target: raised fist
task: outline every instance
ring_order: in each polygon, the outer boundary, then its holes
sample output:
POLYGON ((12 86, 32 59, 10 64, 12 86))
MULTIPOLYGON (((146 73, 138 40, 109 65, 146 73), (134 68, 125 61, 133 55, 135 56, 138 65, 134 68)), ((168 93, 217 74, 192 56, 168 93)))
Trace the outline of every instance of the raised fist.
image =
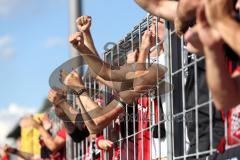
POLYGON ((68 71, 62 70, 61 70, 60 74, 62 83, 67 87, 73 90, 78 91, 78 90, 83 88, 85 87, 83 82, 80 76, 76 70, 74 70, 70 73, 66 72, 68 71))
POLYGON ((84 40, 82 32, 77 32, 75 33, 70 36, 69 37, 69 41, 73 46, 75 48, 81 51, 85 46, 84 44, 84 40))
POLYGON ((90 30, 91 24, 91 17, 89 16, 83 16, 79 17, 76 21, 78 30, 81 32, 85 32, 90 30))

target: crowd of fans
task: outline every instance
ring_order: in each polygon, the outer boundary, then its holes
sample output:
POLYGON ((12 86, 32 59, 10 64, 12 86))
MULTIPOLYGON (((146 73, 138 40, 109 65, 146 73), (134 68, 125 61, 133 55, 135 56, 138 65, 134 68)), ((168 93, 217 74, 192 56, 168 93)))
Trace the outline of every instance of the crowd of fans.
MULTIPOLYGON (((226 151, 225 147, 234 146, 240 143, 240 98, 240 81, 239 77, 240 73, 239 61, 240 51, 240 46, 238 43, 238 35, 240 38, 240 26, 238 22, 239 18, 240 0, 154 0, 135 0, 138 5, 154 16, 152 24, 145 32, 141 38, 141 44, 139 48, 127 55, 127 60, 125 64, 121 66, 113 66, 101 59, 95 47, 94 43, 90 30, 92 20, 90 16, 81 16, 76 21, 78 31, 69 37, 69 41, 74 48, 78 50, 80 55, 88 66, 91 77, 100 83, 112 89, 113 93, 110 99, 107 103, 103 103, 103 96, 100 94, 94 98, 89 95, 81 75, 76 69, 69 72, 63 69, 59 74, 60 80, 64 87, 62 88, 52 88, 48 94, 48 99, 54 106, 56 115, 62 120, 63 126, 54 137, 51 133, 51 121, 46 113, 43 119, 36 120, 31 116, 24 119, 24 123, 28 124, 39 131, 40 135, 39 142, 41 145, 41 155, 38 157, 7 145, 3 146, 0 153, 3 160, 8 160, 10 154, 16 155, 27 160, 47 159, 58 160, 66 159, 64 155, 67 134, 76 142, 80 142, 87 138, 92 139, 96 139, 96 144, 99 150, 106 151, 114 148, 115 154, 111 158, 115 160, 120 159, 120 150, 124 151, 128 150, 129 159, 150 159, 150 143, 149 136, 164 139, 166 134, 164 123, 160 125, 161 135, 151 135, 148 131, 144 132, 144 136, 137 136, 137 153, 132 154, 133 146, 131 139, 129 140, 127 149, 125 142, 120 146, 114 143, 118 138, 118 132, 124 134, 120 126, 121 120, 126 112, 130 113, 135 103, 139 105, 143 108, 148 109, 149 97, 139 97, 150 90, 156 90, 156 86, 158 81, 163 79, 167 70, 163 63, 157 63, 156 61, 164 52, 163 41, 164 43, 164 21, 169 21, 174 23, 176 35, 183 36, 189 54, 196 54, 198 58, 204 56, 205 60, 197 66, 199 79, 198 88, 202 92, 198 95, 199 101, 205 101, 209 91, 212 93, 213 101, 213 147, 218 149, 214 154, 201 157, 198 159, 225 159, 240 158, 239 147, 232 148, 226 151), (104 139, 103 129, 114 121, 114 127, 111 140, 104 139), (74 94, 78 109, 73 108, 66 97, 69 91, 74 94), (225 129, 228 133, 227 140, 224 136, 224 127, 223 122, 225 118, 228 124, 225 129), (149 55, 153 59, 153 63, 149 67, 146 64, 149 55), (154 48, 156 40, 160 43, 158 49, 154 48), (142 148, 144 143, 144 151, 142 148)), ((195 123, 187 125, 188 135, 190 143, 188 154, 194 154, 197 147, 201 151, 210 149, 210 142, 208 134, 209 124, 209 110, 201 110, 198 116, 200 125, 195 123), (197 124, 199 127, 199 138, 193 133, 197 124), (201 145, 196 147, 196 138, 198 138, 201 145)), ((194 75, 190 67, 186 85, 186 108, 190 108, 195 107, 194 96, 193 90, 194 86, 194 75)), ((140 131, 148 126, 148 122, 142 122, 147 113, 140 109, 137 112, 138 117, 137 130, 140 131)), ((161 98, 157 97, 154 100, 155 114, 159 113, 163 114, 163 109, 161 103, 161 98)), ((103 151, 100 158, 98 153, 94 159, 104 159, 103 151)), ((153 159, 160 159, 158 152, 153 159)), ((127 129, 131 132, 135 132, 132 127, 127 129)), ((155 122, 163 120, 156 117, 155 122)), ((122 154, 121 159, 127 159, 122 154)), ((189 159, 196 159, 195 156, 189 159)))

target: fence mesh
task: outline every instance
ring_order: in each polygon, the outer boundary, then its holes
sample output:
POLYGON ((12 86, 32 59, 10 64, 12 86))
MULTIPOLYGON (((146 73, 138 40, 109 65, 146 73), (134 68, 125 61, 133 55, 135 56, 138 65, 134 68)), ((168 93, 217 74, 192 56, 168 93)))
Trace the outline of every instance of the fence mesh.
MULTIPOLYGON (((221 113, 216 111, 212 103, 211 96, 208 91, 206 83, 204 58, 196 55, 190 54, 185 50, 185 45, 183 39, 178 37, 175 33, 173 24, 164 21, 165 33, 163 44, 164 52, 161 54, 159 38, 155 38, 155 46, 153 49, 157 50, 155 57, 148 57, 148 68, 152 63, 163 64, 167 69, 164 79, 159 79, 160 69, 159 67, 156 77, 158 78, 156 89, 149 90, 147 93, 142 94, 136 103, 132 105, 127 105, 125 115, 120 115, 118 119, 114 121, 106 127, 102 133, 105 139, 108 139, 115 143, 112 150, 103 152, 97 149, 95 141, 96 136, 92 136, 81 143, 74 143, 69 137, 66 145, 67 151, 67 159, 96 159, 97 154, 101 154, 100 159, 110 159, 119 152, 121 160, 143 159, 141 160, 151 159, 197 159, 213 153, 220 138, 224 136, 223 123, 221 119, 221 113)), ((115 45, 104 53, 104 60, 115 66, 119 66, 124 64, 129 53, 140 47, 142 35, 151 26, 153 19, 151 16, 147 16, 129 33, 115 45)), ((95 101, 99 98, 104 98, 105 104, 109 103, 109 93, 113 92, 108 88, 103 86, 86 74, 85 81, 89 88, 95 88, 88 93, 95 101)), ((157 30, 156 35, 159 35, 157 30)))

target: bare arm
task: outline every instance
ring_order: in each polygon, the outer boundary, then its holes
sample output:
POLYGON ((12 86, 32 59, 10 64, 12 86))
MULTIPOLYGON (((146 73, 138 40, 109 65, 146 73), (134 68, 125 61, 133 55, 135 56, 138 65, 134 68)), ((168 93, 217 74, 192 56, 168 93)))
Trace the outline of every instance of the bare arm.
POLYGON ((197 17, 198 27, 198 31, 199 37, 204 47, 204 51, 206 58, 206 68, 207 80, 209 88, 212 93, 213 97, 216 107, 220 110, 228 110, 233 107, 234 107, 240 103, 239 97, 240 95, 240 87, 238 78, 231 78, 230 74, 228 71, 228 65, 224 53, 223 42, 220 35, 218 31, 210 26, 206 18, 205 13, 203 5, 198 11, 197 17))
POLYGON ((239 39, 240 35, 240 25, 234 18, 232 14, 233 10, 233 6, 232 1, 227 0, 223 0, 211 1, 209 0, 205 2, 205 9, 206 17, 210 25, 217 30, 220 34, 223 40, 239 55, 240 55, 240 43, 239 39))
POLYGON ((84 98, 83 96, 79 102, 79 96, 77 99, 77 103, 80 108, 81 112, 78 112, 75 110, 67 103, 65 98, 60 96, 61 95, 60 91, 56 91, 52 90, 49 93, 49 100, 57 106, 56 108, 61 108, 68 118, 76 127, 80 125, 82 129, 82 125, 86 125, 90 133, 95 134, 93 133, 98 133, 103 130, 102 129, 106 127, 106 125, 112 121, 119 113, 122 109, 120 105, 120 104, 117 103, 117 101, 111 103, 106 107, 102 108, 92 101, 90 97, 89 98, 86 92, 84 96, 84 98), (77 115, 78 117, 80 113, 81 117, 80 119, 78 118, 77 120, 77 115), (112 107, 113 111, 109 111, 112 107), (76 120, 80 121, 82 122, 76 122, 78 121, 76 120))
MULTIPOLYGON (((156 64, 150 65, 152 66, 147 69, 146 66, 146 60, 148 56, 151 44, 151 33, 150 31, 146 31, 143 36, 142 40, 142 44, 141 44, 139 56, 137 61, 137 65, 136 69, 135 76, 133 84, 134 91, 139 92, 145 92, 149 89, 152 88, 157 85, 157 80, 163 79, 165 74, 166 68, 160 65, 156 64), (158 73, 158 69, 159 71, 159 76, 158 73)), ((152 52, 157 52, 157 49, 156 49, 152 52)))
MULTIPOLYGON (((83 36, 84 42, 85 47, 89 49, 89 53, 91 51, 94 56, 99 60, 96 61, 99 61, 100 60, 102 65, 103 61, 100 58, 97 51, 95 46, 94 43, 91 33, 90 28, 91 28, 91 24, 92 20, 90 16, 81 16, 76 20, 77 26, 79 31, 82 32, 83 36)), ((90 66, 91 75, 96 79, 102 83, 115 90, 120 91, 121 85, 120 79, 119 82, 116 82, 106 81, 111 78, 110 77, 106 78, 106 76, 100 75, 99 74, 97 71, 95 67, 92 70, 90 66)), ((110 70, 109 64, 106 70, 110 70)), ((125 70, 124 68, 121 70, 125 70)), ((99 66, 100 65, 96 66, 99 67, 99 66)), ((102 67, 101 65, 100 67, 102 67)), ((127 70, 126 71, 127 73, 127 70)), ((123 85, 124 87, 124 84, 123 85)))
POLYGON ((15 148, 9 147, 7 149, 7 153, 9 153, 17 156, 25 160, 32 160, 33 156, 33 154, 27 153, 19 150, 15 148))
POLYGON ((82 17, 78 17, 76 21, 77 27, 79 31, 83 33, 84 40, 84 44, 96 55, 99 56, 98 54, 95 46, 94 43, 91 33, 90 28, 91 28, 92 18, 89 16, 80 16, 82 17))
POLYGON ((133 85, 133 80, 131 80, 123 82, 112 81, 108 81, 104 79, 99 76, 94 72, 90 69, 91 76, 101 83, 112 89, 114 91, 119 92, 127 90, 132 89, 133 85))
POLYGON ((69 40, 75 48, 79 50, 85 62, 86 62, 93 72, 98 73, 96 74, 105 80, 110 81, 116 81, 120 82, 129 81, 128 76, 127 78, 127 73, 136 71, 135 70, 133 66, 131 65, 133 64, 127 65, 122 66, 124 67, 118 67, 114 66, 114 69, 110 64, 103 61, 96 55, 87 47, 84 45, 84 41, 82 33, 78 32, 70 36, 69 40))
POLYGON ((226 43, 240 56, 240 24, 234 20, 234 19, 229 16, 222 17, 222 20, 217 23, 215 23, 217 29, 226 43))
POLYGON ((135 0, 136 3, 142 8, 153 15, 154 15, 167 20, 172 21, 175 19, 176 15, 178 2, 177 1, 165 0, 135 0))
POLYGON ((49 134, 50 133, 46 131, 43 126, 40 126, 36 129, 38 129, 40 134, 41 135, 44 142, 47 147, 47 148, 53 152, 55 152, 61 149, 65 144, 65 140, 58 136, 53 137, 49 134))
POLYGON ((213 96, 213 98, 217 108, 220 110, 228 110, 240 104, 239 95, 240 97, 240 85, 239 83, 240 77, 231 78, 228 69, 228 65, 225 56, 223 48, 223 46, 218 46, 213 49, 207 48, 203 49, 205 50, 206 59, 207 73, 207 78, 208 84, 213 96))
POLYGON ((79 107, 81 108, 81 112, 83 116, 83 118, 91 134, 92 133, 98 133, 102 131, 108 124, 112 122, 112 120, 116 119, 118 115, 124 111, 122 107, 122 104, 115 100, 114 100, 111 102, 106 106, 102 108, 95 103, 87 94, 88 93, 85 93, 79 97, 79 107), (90 120, 93 122, 90 127, 88 121, 90 120))

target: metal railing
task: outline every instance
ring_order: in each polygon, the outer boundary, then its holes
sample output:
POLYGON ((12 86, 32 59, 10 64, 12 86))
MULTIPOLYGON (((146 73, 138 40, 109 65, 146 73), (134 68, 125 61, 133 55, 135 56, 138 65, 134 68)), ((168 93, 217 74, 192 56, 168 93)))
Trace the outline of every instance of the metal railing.
MULTIPOLYGON (((147 94, 142 94, 139 99, 138 103, 126 107, 126 111, 124 119, 120 124, 119 137, 111 139, 113 130, 118 126, 114 121, 108 127, 104 129, 103 134, 105 138, 113 141, 115 148, 117 145, 120 149, 120 159, 125 160, 139 159, 143 160, 150 159, 158 159, 165 158, 170 160, 175 159, 196 159, 214 153, 217 142, 214 139, 216 127, 216 123, 220 125, 218 130, 219 134, 224 134, 223 126, 221 120, 215 118, 219 114, 212 105, 211 94, 208 93, 204 76, 204 58, 188 54, 184 46, 184 42, 182 38, 178 38, 175 33, 173 25, 168 22, 164 22, 165 28, 165 35, 163 43, 164 51, 161 55, 165 62, 160 62, 158 56, 160 56, 159 40, 156 37, 155 48, 158 52, 156 60, 157 64, 161 63, 168 68, 163 80, 158 79, 157 90, 149 90, 147 94), (172 85, 165 85, 165 92, 161 86, 165 81, 172 85), (142 103, 147 101, 149 106, 143 107, 142 103), (161 138, 164 133, 164 127, 166 132, 166 139, 161 138), (207 97, 202 98, 207 90, 207 97), (161 111, 160 106, 162 106, 163 112, 161 111), (143 118, 140 122, 139 117, 143 118), (146 119, 147 123, 142 120, 146 119), (175 89, 168 89, 173 87, 175 89)), ((126 55, 140 46, 141 42, 141 38, 145 30, 149 28, 153 20, 151 16, 147 16, 128 34, 112 48, 104 53, 104 60, 115 66, 123 65, 126 59, 126 55)), ((87 159, 85 154, 89 153, 88 158, 93 159, 92 152, 94 138, 89 138, 79 144, 73 143, 68 137, 67 148, 67 159, 87 159)), ((99 90, 97 89, 100 84, 89 77, 84 80, 92 83, 86 83, 94 88, 94 93, 89 93, 95 101, 99 90)), ((108 160, 115 154, 116 150, 104 152, 104 159, 108 160)), ((105 98, 105 104, 109 99, 106 93, 105 98)), ((105 87, 105 91, 111 92, 109 88, 105 87)), ((147 61, 150 63, 150 56, 147 61)), ((157 79, 160 76, 156 75, 157 79)))

